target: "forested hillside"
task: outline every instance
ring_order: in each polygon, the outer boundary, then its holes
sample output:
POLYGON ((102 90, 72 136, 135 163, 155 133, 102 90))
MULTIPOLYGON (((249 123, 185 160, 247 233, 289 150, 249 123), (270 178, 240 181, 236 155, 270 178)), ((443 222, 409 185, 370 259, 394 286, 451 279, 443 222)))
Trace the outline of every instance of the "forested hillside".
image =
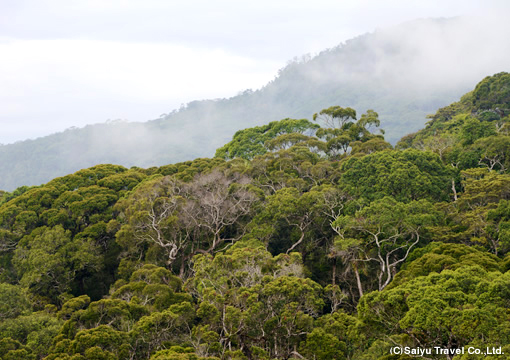
POLYGON ((510 359, 510 133, 510 73, 500 73, 484 79, 458 102, 438 110, 424 129, 403 138, 395 149, 384 138, 378 113, 370 109, 360 114, 350 107, 331 106, 317 112, 310 120, 289 118, 237 132, 229 142, 218 148, 215 157, 144 169, 102 164, 38 185, 0 194, 0 359, 92 360, 141 359, 161 360, 236 359, 411 359, 408 355, 394 354, 397 348, 430 349, 429 359, 510 359), (469 355, 467 348, 487 350, 487 346, 502 355, 469 355))
MULTIPOLYGON (((111 163, 126 166, 151 167, 214 155, 214 150, 226 143, 234 132, 240 129, 261 125, 284 118, 310 118, 314 112, 334 104, 355 109, 360 114, 370 109, 377 109, 388 141, 393 144, 401 137, 422 127, 427 115, 452 102, 471 89, 483 76, 504 70, 509 62, 510 43, 478 40, 479 34, 484 34, 484 38, 500 38, 498 25, 485 26, 479 22, 457 18, 453 19, 419 20, 357 37, 315 56, 304 56, 291 62, 279 71, 274 80, 259 90, 247 90, 228 99, 203 100, 191 102, 180 108, 146 123, 112 122, 87 126, 80 129, 71 129, 41 138, 0 146, 0 189, 11 191, 22 185, 38 185, 54 178, 100 163, 111 163)), ((104 119, 90 119, 91 124, 104 119)))

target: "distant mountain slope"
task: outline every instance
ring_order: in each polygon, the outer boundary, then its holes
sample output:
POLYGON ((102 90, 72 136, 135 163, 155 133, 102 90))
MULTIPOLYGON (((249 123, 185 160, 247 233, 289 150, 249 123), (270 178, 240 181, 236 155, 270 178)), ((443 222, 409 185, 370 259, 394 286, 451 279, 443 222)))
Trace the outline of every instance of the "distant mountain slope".
POLYGON ((510 63, 510 43, 504 39, 508 32, 500 29, 507 24, 491 24, 459 18, 454 19, 419 20, 360 36, 314 57, 306 57, 292 62, 280 71, 277 77, 260 90, 254 91, 248 90, 228 99, 195 101, 161 118, 144 123, 115 123, 91 125, 36 139, 0 146, 0 189, 11 190, 22 185, 40 184, 58 176, 100 163, 112 163, 130 166, 149 167, 214 155, 214 150, 230 140, 235 131, 288 117, 310 119, 313 113, 332 105, 353 107, 360 113, 372 108, 378 112, 388 140, 394 143, 402 136, 423 126, 429 113, 456 100, 475 85, 480 78, 501 71, 507 71, 510 63))

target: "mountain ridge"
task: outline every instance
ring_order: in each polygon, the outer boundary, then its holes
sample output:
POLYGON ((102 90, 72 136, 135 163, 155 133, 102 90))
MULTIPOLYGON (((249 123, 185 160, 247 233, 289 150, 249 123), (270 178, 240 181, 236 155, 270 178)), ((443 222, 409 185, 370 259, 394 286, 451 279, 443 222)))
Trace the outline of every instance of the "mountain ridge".
POLYGON ((277 76, 261 89, 245 91, 231 98, 193 101, 163 117, 146 122, 108 123, 89 125, 82 128, 68 130, 36 139, 0 146, 0 189, 11 190, 22 185, 37 185, 50 179, 101 163, 114 163, 126 166, 150 167, 214 155, 214 150, 229 141, 234 132, 240 129, 264 124, 287 117, 300 118, 311 118, 312 114, 331 105, 350 106, 360 113, 372 108, 380 114, 381 126, 386 129, 387 139, 394 144, 404 135, 417 130, 425 124, 427 114, 454 101, 475 85, 479 78, 504 70, 500 65, 510 52, 510 46, 505 43, 500 44, 500 54, 488 60, 483 56, 473 55, 465 74, 455 68, 457 59, 446 53, 454 40, 461 43, 455 45, 456 51, 469 49, 470 42, 458 37, 460 31, 465 37, 476 33, 479 25, 474 23, 467 33, 458 30, 468 25, 463 19, 423 19, 361 35, 311 57, 303 57, 293 61, 279 71, 277 76), (433 50, 442 55, 430 60, 428 54, 433 50), (425 35, 430 36, 426 44, 423 39, 425 35))

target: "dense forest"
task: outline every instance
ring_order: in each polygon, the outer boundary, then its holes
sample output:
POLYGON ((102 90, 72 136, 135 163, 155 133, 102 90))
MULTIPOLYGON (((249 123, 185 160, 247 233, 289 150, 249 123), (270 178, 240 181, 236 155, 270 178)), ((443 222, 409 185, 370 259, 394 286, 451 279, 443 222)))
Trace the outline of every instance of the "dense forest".
POLYGON ((0 194, 0 359, 93 360, 149 359, 153 360, 244 359, 411 359, 417 355, 397 354, 395 349, 442 349, 425 357, 432 359, 510 359, 510 73, 499 73, 484 79, 459 101, 436 111, 422 130, 403 137, 394 148, 385 138, 376 108, 359 114, 351 107, 331 106, 317 111, 311 119, 285 119, 238 131, 228 143, 218 148, 214 157, 149 168, 99 165, 31 187, 25 186, 0 194), (492 348, 495 355, 456 354, 455 350, 492 348))
POLYGON ((484 41, 488 38, 499 39, 502 33, 498 26, 459 18, 417 20, 359 36, 313 56, 305 56, 292 60, 276 74, 275 78, 260 89, 249 89, 229 98, 192 101, 175 110, 169 108, 159 118, 145 122, 132 122, 120 120, 89 119, 97 124, 76 128, 39 138, 0 146, 0 189, 11 191, 22 185, 39 185, 61 176, 98 164, 105 163, 143 167, 160 166, 201 157, 212 157, 217 148, 228 142, 234 132, 240 129, 259 126, 288 117, 297 119, 310 118, 315 112, 333 105, 352 108, 361 114, 372 108, 377 111, 388 142, 394 145, 403 136, 424 127, 425 116, 449 104, 474 87, 483 76, 500 71, 509 63, 510 43, 506 41, 484 41), (477 50, 473 52, 473 43, 477 43, 477 50), (464 60, 469 53, 469 61, 464 60))

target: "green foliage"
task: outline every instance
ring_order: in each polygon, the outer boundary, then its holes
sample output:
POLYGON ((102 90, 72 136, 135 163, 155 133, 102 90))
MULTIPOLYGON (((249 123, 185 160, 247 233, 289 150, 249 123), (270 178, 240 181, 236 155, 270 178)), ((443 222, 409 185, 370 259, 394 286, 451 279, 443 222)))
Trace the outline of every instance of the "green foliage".
POLYGON ((148 169, 101 165, 58 178, 40 186, 21 188, 11 193, 0 192, 0 359, 92 360, 193 359, 409 359, 406 355, 389 354, 393 346, 457 348, 463 346, 500 346, 509 350, 510 229, 509 126, 506 73, 487 78, 457 103, 437 111, 425 129, 402 140, 398 151, 373 132, 380 124, 378 114, 370 109, 357 120, 354 108, 330 107, 315 115, 317 120, 329 121, 329 128, 319 128, 306 120, 286 119, 263 127, 241 130, 225 148, 234 159, 200 159, 148 169))
POLYGON ((474 109, 483 110, 499 110, 498 112, 503 115, 509 115, 510 111, 509 107, 510 103, 510 90, 508 86, 510 79, 510 74, 503 72, 487 77, 477 84, 475 88, 466 101, 466 102, 470 102, 474 109))
POLYGON ((323 122, 329 128, 342 128, 350 120, 356 120, 356 112, 354 109, 347 107, 348 108, 343 108, 339 106, 332 106, 328 108, 320 111, 321 112, 313 114, 313 120, 323 122))
MULTIPOLYGON (((289 252, 293 250, 298 246, 309 246, 306 242, 311 240, 309 237, 315 233, 310 230, 320 230, 324 221, 323 210, 326 206, 325 202, 328 188, 318 188, 301 194, 296 188, 288 187, 290 188, 284 188, 267 198, 267 202, 265 207, 254 220, 252 227, 260 229, 259 224, 264 224, 268 225, 266 237, 270 246, 276 252, 289 252), (286 233, 289 241, 283 242, 281 238, 282 231, 286 233)), ((257 237, 262 235, 259 231, 257 237)))
MULTIPOLYGON (((375 136, 371 132, 372 128, 379 127, 380 123, 377 111, 367 110, 356 123, 356 112, 351 108, 343 108, 339 106, 333 106, 323 110, 319 113, 314 114, 313 119, 321 122, 325 124, 327 128, 321 128, 317 131, 316 135, 320 138, 324 139, 327 143, 326 153, 331 157, 336 157, 342 154, 347 154, 351 148, 357 147, 354 153, 364 152, 369 153, 391 147, 390 143, 385 143, 382 135, 375 136), (368 144, 364 145, 367 141, 368 144)), ((383 129, 380 133, 384 134, 383 129)))
POLYGON ((324 360, 331 359, 339 359, 352 358, 356 348, 358 349, 364 339, 357 328, 360 322, 356 317, 349 315, 341 311, 325 315, 316 320, 314 324, 314 330, 307 335, 306 341, 302 342, 300 348, 300 353, 310 359, 324 360))
POLYGON ((70 299, 63 304, 61 309, 57 315, 60 319, 66 320, 70 318, 73 313, 79 310, 87 307, 90 303, 90 299, 87 295, 83 295, 78 297, 70 299))
POLYGON ((503 199, 499 201, 497 208, 488 211, 487 218, 490 222, 488 226, 488 232, 490 232, 493 238, 495 238, 501 252, 506 254, 510 249, 510 201, 503 199))
POLYGON ((449 244, 438 242, 433 242, 424 247, 414 250, 409 257, 406 264, 403 268, 395 277, 389 287, 392 288, 418 277, 427 275, 434 272, 439 273, 446 269, 453 270, 465 266, 479 266, 489 272, 498 271, 502 270, 499 259, 493 255, 475 248, 461 244, 449 244))
POLYGON ((136 350, 137 354, 146 354, 146 359, 156 350, 160 349, 164 342, 181 343, 190 323, 194 318, 194 310, 192 305, 186 301, 182 303, 170 306, 168 309, 161 312, 154 312, 149 315, 142 317, 135 325, 130 333, 132 337, 138 340, 136 350))
POLYGON ((497 136, 490 136, 477 140, 473 145, 472 149, 480 154, 479 157, 479 164, 484 165, 490 170, 499 170, 504 172, 510 169, 510 136, 499 135, 497 136))
POLYGON ((455 270, 443 270, 440 274, 434 273, 419 277, 382 292, 375 292, 368 294, 361 299, 358 308, 359 316, 371 330, 391 334, 409 334, 414 345, 425 344, 430 347, 437 346, 444 348, 460 347, 475 343, 485 347, 494 344, 506 344, 510 336, 510 331, 503 320, 508 314, 508 304, 510 284, 509 273, 489 272, 478 266, 462 266, 455 270))
POLYGON ((486 137, 490 136, 495 135, 496 131, 493 123, 482 122, 475 118, 467 118, 464 122, 460 130, 460 134, 462 141, 463 145, 469 145, 473 144, 477 140, 486 137))
MULTIPOLYGON (((279 142, 283 141, 282 135, 289 136, 292 134, 301 134, 300 140, 306 139, 304 133, 313 133, 319 126, 310 122, 305 119, 296 120, 287 118, 279 121, 275 121, 263 126, 259 126, 238 131, 234 135, 232 141, 220 148, 216 150, 215 157, 226 159, 232 159, 236 158, 251 159, 257 155, 263 155, 269 150, 274 150, 277 146, 275 140, 280 137, 279 142)), ((291 140, 294 142, 297 140, 291 140)))
POLYGON ((435 231, 440 237, 466 243, 477 243, 486 247, 496 254, 508 251, 508 247, 505 241, 505 226, 504 221, 500 224, 497 218, 489 218, 489 213, 498 207, 498 202, 510 199, 510 176, 506 174, 500 174, 480 168, 463 170, 461 183, 465 189, 454 204, 445 204, 441 205, 444 216, 446 227, 439 227, 435 231))
POLYGON ((392 148, 391 144, 390 144, 383 139, 379 137, 375 137, 365 142, 357 141, 351 143, 352 148, 351 155, 360 154, 369 154, 387 149, 391 149, 392 148))
MULTIPOLYGON (((15 269, 19 278, 25 277, 26 284, 37 282, 38 276, 49 277, 59 272, 58 276, 52 281, 58 288, 53 292, 69 291, 76 295, 87 293, 95 299, 104 295, 113 279, 119 249, 115 245, 114 240, 115 228, 105 226, 115 217, 111 207, 122 195, 145 177, 143 173, 113 165, 99 165, 89 169, 84 169, 70 175, 52 180, 50 183, 22 191, 9 201, 0 206, 0 253, 4 252, 5 269, 9 270, 1 275, 10 281, 15 281, 15 269), (34 254, 36 248, 43 253, 41 259, 33 254, 31 259, 23 258, 23 252, 29 251, 34 254), (67 266, 72 264, 70 271, 59 271, 59 266, 67 266), (37 275, 37 271, 47 269, 50 275, 37 275), (15 263, 17 268, 13 268, 11 260, 15 263), (17 256, 12 252, 17 247, 17 256), (60 258, 65 254, 68 258, 60 258), (51 261, 47 256, 54 257, 51 261), (40 244, 38 239, 43 239, 40 244)), ((52 290, 39 291, 35 285, 33 292, 46 296, 55 302, 57 297, 53 294, 49 294, 52 290)), ((41 287, 49 285, 43 281, 41 287)))
POLYGON ((342 171, 341 186, 354 196, 373 200, 382 198, 386 196, 393 196, 397 201, 407 202, 412 200, 425 199, 433 201, 449 200, 451 188, 451 179, 454 175, 454 171, 443 165, 437 155, 412 149, 401 151, 382 151, 360 157, 352 157, 345 160, 342 164, 340 170, 342 171))
POLYGON ((474 167, 486 166, 490 169, 508 171, 508 146, 510 103, 508 96, 508 89, 510 82, 510 73, 500 73, 487 77, 479 83, 473 91, 462 97, 460 101, 438 110, 431 118, 424 129, 402 140, 396 147, 403 148, 414 147, 420 149, 424 148, 438 153, 445 162, 453 163, 462 170, 474 167))
POLYGON ((66 231, 59 225, 53 228, 41 227, 22 239, 19 244, 14 254, 13 262, 20 277, 20 283, 29 289, 32 293, 47 297, 53 302, 57 302, 59 295, 70 291, 74 277, 79 271, 98 271, 100 267, 100 260, 98 251, 94 244, 87 242, 72 242, 70 231, 66 231))
MULTIPOLYGON (((405 261, 411 250, 418 245, 427 228, 438 222, 438 213, 434 211, 430 203, 426 200, 412 201, 408 203, 401 203, 390 197, 385 197, 356 212, 353 216, 347 215, 339 216, 332 224, 339 236, 335 242, 334 248, 340 255, 351 254, 354 265, 358 262, 374 262, 379 265, 376 271, 378 282, 378 290, 384 289, 391 281, 398 265, 405 261)), ((360 282, 357 287, 361 287, 360 282)))
POLYGON ((43 312, 30 313, 32 314, 23 315, 0 322, 0 338, 5 339, 10 338, 26 346, 22 349, 25 349, 30 353, 42 356, 48 353, 48 350, 54 338, 57 334, 61 326, 62 322, 50 314, 43 312))
MULTIPOLYGON (((257 346, 257 352, 271 354, 282 357, 289 356, 293 346, 297 346, 303 338, 302 333, 311 329, 314 316, 318 316, 322 310, 324 303, 320 296, 322 291, 321 286, 309 279, 301 278, 303 271, 299 254, 281 255, 274 257, 262 247, 244 247, 240 245, 222 255, 218 254, 212 259, 201 255, 195 256, 195 277, 188 282, 189 289, 196 293, 201 302, 197 313, 205 327, 201 328, 201 335, 212 330, 218 332, 220 346, 228 348, 245 344, 248 350, 257 346)), ((201 348, 210 352, 212 349, 203 344, 201 348)))
POLYGON ((5 283, 0 283, 0 321, 10 318, 16 318, 17 316, 27 314, 31 309, 31 305, 25 291, 22 287, 5 283))
POLYGON ((131 275, 130 282, 125 284, 121 279, 111 287, 112 298, 124 300, 129 302, 142 304, 151 311, 161 311, 167 308, 171 305, 185 301, 191 302, 192 300, 190 295, 180 292, 182 287, 181 280, 166 269, 148 264, 137 270, 131 275))
POLYGON ((179 346, 173 346, 171 349, 163 350, 157 352, 151 356, 150 360, 220 360, 216 357, 199 357, 194 353, 192 348, 183 348, 179 346))

